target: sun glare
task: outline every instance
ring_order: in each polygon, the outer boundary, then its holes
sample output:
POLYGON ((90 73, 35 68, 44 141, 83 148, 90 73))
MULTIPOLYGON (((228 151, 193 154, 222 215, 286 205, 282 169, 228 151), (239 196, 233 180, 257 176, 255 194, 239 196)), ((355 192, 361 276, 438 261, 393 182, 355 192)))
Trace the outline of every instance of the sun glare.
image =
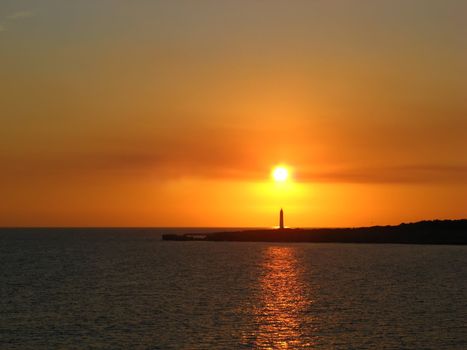
POLYGON ((274 168, 272 172, 272 176, 276 182, 282 182, 286 181, 289 175, 288 171, 285 167, 281 166, 278 166, 274 168))

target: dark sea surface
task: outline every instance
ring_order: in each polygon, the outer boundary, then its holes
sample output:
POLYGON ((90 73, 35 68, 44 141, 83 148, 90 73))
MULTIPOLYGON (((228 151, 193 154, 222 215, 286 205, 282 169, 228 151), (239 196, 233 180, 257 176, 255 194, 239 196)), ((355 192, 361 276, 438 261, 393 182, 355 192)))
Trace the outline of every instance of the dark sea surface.
POLYGON ((160 233, 194 232, 194 229, 66 229, 18 230, 0 229, 0 349, 315 349, 467 349, 467 246, 336 244, 301 243, 297 244, 222 242, 161 242, 160 233))

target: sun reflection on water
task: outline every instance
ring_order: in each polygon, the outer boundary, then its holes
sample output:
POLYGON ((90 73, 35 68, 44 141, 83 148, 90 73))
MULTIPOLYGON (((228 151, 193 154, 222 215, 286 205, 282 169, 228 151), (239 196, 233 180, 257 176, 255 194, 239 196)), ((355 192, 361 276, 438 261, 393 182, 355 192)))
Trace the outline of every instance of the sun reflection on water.
POLYGON ((258 308, 255 312, 255 322, 258 330, 254 336, 254 347, 261 349, 284 349, 309 348, 313 346, 313 340, 309 336, 312 323, 309 307, 312 302, 307 292, 301 276, 302 270, 297 258, 297 252, 294 247, 278 246, 271 246, 265 249, 262 267, 263 271, 259 283, 259 303, 258 308))

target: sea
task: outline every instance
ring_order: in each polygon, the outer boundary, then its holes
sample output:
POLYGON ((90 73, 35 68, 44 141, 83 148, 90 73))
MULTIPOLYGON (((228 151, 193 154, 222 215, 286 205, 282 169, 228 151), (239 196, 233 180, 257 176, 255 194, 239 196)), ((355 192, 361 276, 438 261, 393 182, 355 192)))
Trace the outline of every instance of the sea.
POLYGON ((373 244, 228 242, 178 242, 161 240, 161 233, 210 232, 224 229, 176 228, 127 229, 123 228, 91 229, 5 229, 0 229, 0 349, 306 349, 467 349, 467 246, 373 244))

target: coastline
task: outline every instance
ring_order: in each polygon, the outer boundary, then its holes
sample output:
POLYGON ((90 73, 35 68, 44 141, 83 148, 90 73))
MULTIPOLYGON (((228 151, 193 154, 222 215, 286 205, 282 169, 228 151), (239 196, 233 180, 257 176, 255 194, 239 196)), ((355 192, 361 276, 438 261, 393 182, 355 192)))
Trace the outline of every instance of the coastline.
POLYGON ((295 228, 273 229, 259 229, 225 232, 203 233, 187 233, 182 235, 172 234, 162 234, 162 240, 171 241, 226 241, 249 242, 293 242, 298 243, 302 242, 327 243, 385 243, 408 244, 438 244, 467 245, 467 219, 460 220, 444 220, 424 221, 413 223, 405 223, 395 226, 378 226, 351 228, 325 228, 305 229, 295 228))

